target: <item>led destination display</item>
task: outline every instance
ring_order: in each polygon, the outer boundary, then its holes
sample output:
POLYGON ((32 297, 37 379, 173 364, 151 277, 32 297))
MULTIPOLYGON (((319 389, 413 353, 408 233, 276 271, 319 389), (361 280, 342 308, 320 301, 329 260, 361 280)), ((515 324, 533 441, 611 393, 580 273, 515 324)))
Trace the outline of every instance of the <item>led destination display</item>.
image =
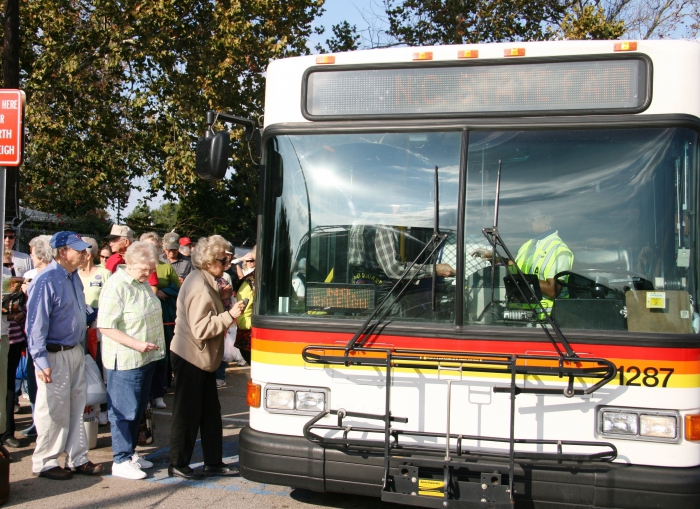
POLYGON ((371 69, 315 69, 308 74, 306 92, 306 113, 314 117, 395 116, 454 114, 496 115, 511 112, 558 113, 569 114, 573 112, 592 113, 641 109, 647 100, 647 63, 641 59, 610 59, 589 61, 519 63, 515 65, 464 65, 460 66, 371 69))

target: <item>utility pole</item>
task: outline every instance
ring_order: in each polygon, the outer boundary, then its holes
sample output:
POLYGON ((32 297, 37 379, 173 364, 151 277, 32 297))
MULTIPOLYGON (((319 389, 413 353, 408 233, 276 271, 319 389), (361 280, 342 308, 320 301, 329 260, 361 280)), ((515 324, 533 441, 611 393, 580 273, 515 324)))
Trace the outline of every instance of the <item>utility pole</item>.
MULTIPOLYGON (((20 42, 19 35, 19 0, 5 0, 4 48, 3 65, 4 88, 13 89, 19 89, 20 85, 19 74, 20 76, 19 53, 20 42)), ((0 193, 4 195, 5 199, 3 210, 4 214, 3 223, 6 221, 10 222, 19 217, 19 199, 18 195, 19 179, 19 167, 4 168, 2 170, 5 175, 5 185, 0 189, 0 193)))

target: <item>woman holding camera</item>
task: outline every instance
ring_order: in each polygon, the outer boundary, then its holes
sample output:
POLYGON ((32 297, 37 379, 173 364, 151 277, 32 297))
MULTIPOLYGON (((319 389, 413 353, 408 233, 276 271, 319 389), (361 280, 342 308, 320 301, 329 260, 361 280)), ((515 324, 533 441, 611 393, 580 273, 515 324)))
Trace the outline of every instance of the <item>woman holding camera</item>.
POLYGON ((201 445, 203 450, 205 475, 232 475, 238 472, 222 462, 223 430, 220 405, 217 392, 215 371, 222 362, 224 347, 224 336, 245 307, 244 302, 238 302, 227 312, 222 301, 231 297, 231 290, 221 295, 216 279, 221 277, 229 261, 229 243, 218 234, 199 240, 192 253, 192 260, 195 270, 188 275, 181 288, 177 301, 177 317, 174 337, 171 344, 170 360, 176 381, 170 441, 170 464, 168 470, 169 475, 191 479, 202 477, 189 467, 198 432, 201 432, 201 445))

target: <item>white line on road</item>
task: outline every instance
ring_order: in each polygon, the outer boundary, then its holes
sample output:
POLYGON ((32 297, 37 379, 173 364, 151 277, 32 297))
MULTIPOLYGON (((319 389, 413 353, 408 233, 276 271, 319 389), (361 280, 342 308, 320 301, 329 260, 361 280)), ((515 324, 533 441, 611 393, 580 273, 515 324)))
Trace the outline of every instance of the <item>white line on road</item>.
MULTIPOLYGON (((240 419, 236 418, 222 417, 222 421, 232 422, 237 423, 243 423, 245 424, 249 423, 249 419, 240 419)), ((162 415, 172 417, 172 412, 154 411, 152 412, 157 415, 162 415)))

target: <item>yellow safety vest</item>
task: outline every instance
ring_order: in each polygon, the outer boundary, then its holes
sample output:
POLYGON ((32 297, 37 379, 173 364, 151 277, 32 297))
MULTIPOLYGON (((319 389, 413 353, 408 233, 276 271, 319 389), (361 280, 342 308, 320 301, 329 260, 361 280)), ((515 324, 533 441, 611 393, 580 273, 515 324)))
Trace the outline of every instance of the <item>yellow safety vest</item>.
MULTIPOLYGON (((549 273, 555 264, 557 257, 568 253, 573 261, 573 254, 563 241, 555 233, 543 239, 539 248, 537 247, 538 241, 534 238, 522 245, 516 256, 515 262, 524 274, 535 274, 540 280, 546 280, 549 273)), ((545 297, 540 301, 542 306, 549 311, 553 306, 553 300, 545 297)))

